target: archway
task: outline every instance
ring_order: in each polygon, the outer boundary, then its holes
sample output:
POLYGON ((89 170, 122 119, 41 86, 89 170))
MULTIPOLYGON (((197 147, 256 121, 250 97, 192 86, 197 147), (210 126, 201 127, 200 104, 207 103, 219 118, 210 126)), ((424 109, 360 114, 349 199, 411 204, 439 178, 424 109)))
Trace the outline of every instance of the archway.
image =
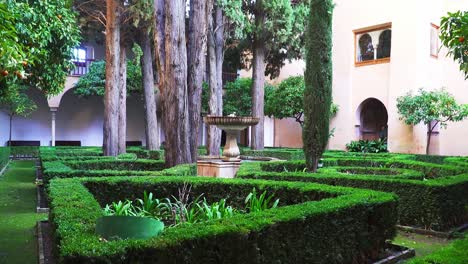
POLYGON ((357 114, 359 125, 359 139, 369 140, 386 139, 388 132, 388 113, 386 108, 384 104, 379 100, 375 98, 368 98, 362 102, 359 106, 357 110, 357 114))

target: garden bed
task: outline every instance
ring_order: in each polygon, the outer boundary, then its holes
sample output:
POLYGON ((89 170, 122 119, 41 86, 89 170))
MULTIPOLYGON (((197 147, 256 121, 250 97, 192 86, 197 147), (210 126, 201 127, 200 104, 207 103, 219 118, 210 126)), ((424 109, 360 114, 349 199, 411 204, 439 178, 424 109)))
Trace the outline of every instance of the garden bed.
POLYGON ((65 263, 248 263, 271 263, 280 261, 284 263, 349 263, 370 256, 383 249, 384 242, 395 235, 396 211, 397 200, 393 195, 373 191, 306 183, 279 182, 252 180, 225 180, 189 177, 109 177, 95 178, 53 179, 50 184, 51 212, 51 220, 56 230, 60 262, 65 263), (261 191, 266 190, 280 200, 280 207, 260 212, 235 215, 229 218, 188 225, 183 225, 165 230, 161 236, 146 240, 126 240, 104 241, 94 234, 95 221, 103 215, 102 207, 109 202, 140 197, 144 191, 150 191, 160 197, 167 197, 177 194, 178 188, 184 184, 190 184, 195 196, 202 193, 211 201, 225 198, 235 205, 242 204, 245 197, 254 187, 261 191))
MULTIPOLYGON (((263 179, 282 181, 293 181, 314 182, 332 185, 337 185, 361 188, 365 188, 394 193, 398 195, 400 199, 398 214, 400 224, 439 231, 443 231, 468 222, 468 197, 466 193, 468 186, 468 173, 451 176, 442 176, 436 175, 431 179, 406 178, 398 176, 358 175, 348 175, 331 171, 332 169, 326 168, 315 174, 300 171, 305 166, 303 161, 292 161, 288 162, 250 163, 242 164, 236 177, 244 178, 263 179), (285 172, 280 169, 287 167, 290 172, 285 172)), ((456 173, 464 170, 453 166, 416 162, 418 166, 406 166, 413 170, 417 170, 426 164, 426 167, 419 172, 424 174, 428 173, 432 174, 437 171, 443 173, 451 172, 456 173)), ((346 164, 356 166, 355 160, 337 160, 342 167, 346 164)), ((412 163, 398 162, 399 165, 412 163)), ((373 169, 369 167, 365 170, 373 169)))

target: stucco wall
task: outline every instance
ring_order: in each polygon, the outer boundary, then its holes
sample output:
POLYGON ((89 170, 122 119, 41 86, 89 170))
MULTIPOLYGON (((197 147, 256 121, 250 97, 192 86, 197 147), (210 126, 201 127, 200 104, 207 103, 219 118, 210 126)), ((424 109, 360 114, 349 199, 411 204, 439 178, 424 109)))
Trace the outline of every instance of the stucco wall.
MULTIPOLYGON (((442 48, 437 59, 430 57, 430 23, 439 24, 440 17, 451 11, 468 9, 468 1, 440 0, 418 0, 410 1, 400 0, 392 1, 350 0, 335 0, 336 6, 334 11, 333 34, 333 99, 341 107, 336 117, 332 119, 330 127, 335 128, 335 132, 329 143, 330 149, 345 149, 345 143, 358 139, 359 105, 367 98, 377 98, 386 106, 388 113, 388 140, 390 152, 425 153, 427 130, 426 125, 406 126, 399 118, 396 106, 396 99, 410 91, 416 92, 419 88, 434 89, 445 87, 461 103, 468 103, 468 83, 458 69, 458 65, 450 58, 446 58, 446 50, 442 48), (354 37, 353 30, 385 23, 392 22, 392 38, 391 59, 390 63, 355 67, 354 62, 354 37)), ((431 145, 431 153, 446 155, 468 155, 468 141, 462 139, 468 135, 468 119, 462 122, 450 124, 447 130, 441 129, 439 134, 434 136, 431 145)), ((275 132, 275 146, 300 146, 299 141, 289 142, 291 138, 300 138, 296 127, 287 125, 289 121, 276 121, 275 132)), ((280 77, 272 82, 276 83, 289 76, 303 73, 305 64, 296 61, 282 68, 280 77)), ((249 71, 242 74, 249 77, 249 71)))
MULTIPOLYGON (((51 137, 50 123, 51 118, 46 98, 39 90, 31 88, 27 93, 31 100, 35 102, 37 106, 37 110, 27 117, 14 117, 12 127, 12 140, 37 141, 41 141, 41 145, 48 145, 51 137)), ((2 146, 6 145, 9 138, 9 118, 6 113, 0 110, 0 145, 2 146)))

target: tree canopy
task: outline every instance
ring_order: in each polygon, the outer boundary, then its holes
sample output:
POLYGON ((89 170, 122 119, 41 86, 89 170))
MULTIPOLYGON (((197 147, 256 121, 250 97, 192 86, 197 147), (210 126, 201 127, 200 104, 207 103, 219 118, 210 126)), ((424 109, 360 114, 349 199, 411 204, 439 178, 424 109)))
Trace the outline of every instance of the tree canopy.
MULTIPOLYGON (((303 127, 304 100, 303 100, 305 84, 303 76, 293 76, 284 80, 270 92, 266 93, 265 110, 265 115, 281 119, 286 118, 294 118, 303 127)), ((334 117, 337 113, 339 109, 338 105, 332 103, 330 111, 330 118, 334 117)))
MULTIPOLYGON (((94 96, 103 96, 105 92, 105 69, 106 65, 105 61, 96 61, 91 63, 87 74, 81 76, 79 80, 75 86, 74 93, 78 95, 83 97, 94 96)), ((138 93, 142 93, 143 88, 142 78, 142 74, 140 62, 141 54, 142 52, 140 47, 135 44, 133 50, 134 55, 135 55, 133 59, 127 61, 127 94, 138 93)))
MULTIPOLYGON (((240 78, 232 82, 226 83, 223 95, 223 115, 229 115, 234 113, 238 116, 251 116, 252 106, 252 99, 251 92, 252 78, 240 78)), ((207 113, 208 111, 209 89, 207 84, 205 83, 203 87, 202 100, 202 112, 207 113)), ((271 85, 266 84, 265 88, 265 92, 266 96, 271 93, 275 88, 271 85)))
POLYGON ((449 13, 441 19, 440 36, 443 45, 448 48, 448 55, 452 56, 455 61, 460 64, 460 69, 464 74, 466 79, 468 79, 468 40, 465 38, 468 38, 468 11, 458 11, 454 13, 449 13))

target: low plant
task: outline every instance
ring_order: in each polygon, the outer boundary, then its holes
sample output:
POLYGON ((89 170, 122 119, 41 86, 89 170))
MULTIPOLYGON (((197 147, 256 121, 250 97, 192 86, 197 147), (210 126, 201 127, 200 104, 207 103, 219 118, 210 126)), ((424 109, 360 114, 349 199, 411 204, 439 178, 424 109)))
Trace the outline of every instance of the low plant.
MULTIPOLYGON (((170 226, 177 226, 181 224, 192 224, 200 222, 231 217, 240 212, 245 212, 236 209, 227 203, 227 200, 223 198, 219 201, 210 204, 204 197, 201 201, 202 194, 191 201, 191 185, 185 184, 178 191, 178 197, 172 196, 171 198, 155 199, 153 193, 144 192, 143 199, 136 199, 137 207, 130 200, 114 202, 105 206, 104 211, 104 215, 109 216, 128 216, 151 217, 165 222, 170 226)), ((274 200, 274 195, 267 196, 267 192, 265 191, 257 197, 257 192, 255 188, 248 195, 245 200, 246 208, 246 212, 257 212, 278 207, 279 199, 274 200)))
POLYGON ((387 144, 386 140, 382 139, 377 139, 379 140, 366 140, 352 141, 346 145, 347 150, 350 152, 375 153, 377 153, 388 152, 387 148, 387 144))
POLYGON ((258 198, 257 195, 256 188, 253 188, 252 192, 248 194, 248 195, 245 200, 246 208, 249 212, 258 212, 277 207, 279 202, 279 198, 274 201, 273 202, 274 197, 273 195, 267 196, 267 192, 265 190, 258 198))

